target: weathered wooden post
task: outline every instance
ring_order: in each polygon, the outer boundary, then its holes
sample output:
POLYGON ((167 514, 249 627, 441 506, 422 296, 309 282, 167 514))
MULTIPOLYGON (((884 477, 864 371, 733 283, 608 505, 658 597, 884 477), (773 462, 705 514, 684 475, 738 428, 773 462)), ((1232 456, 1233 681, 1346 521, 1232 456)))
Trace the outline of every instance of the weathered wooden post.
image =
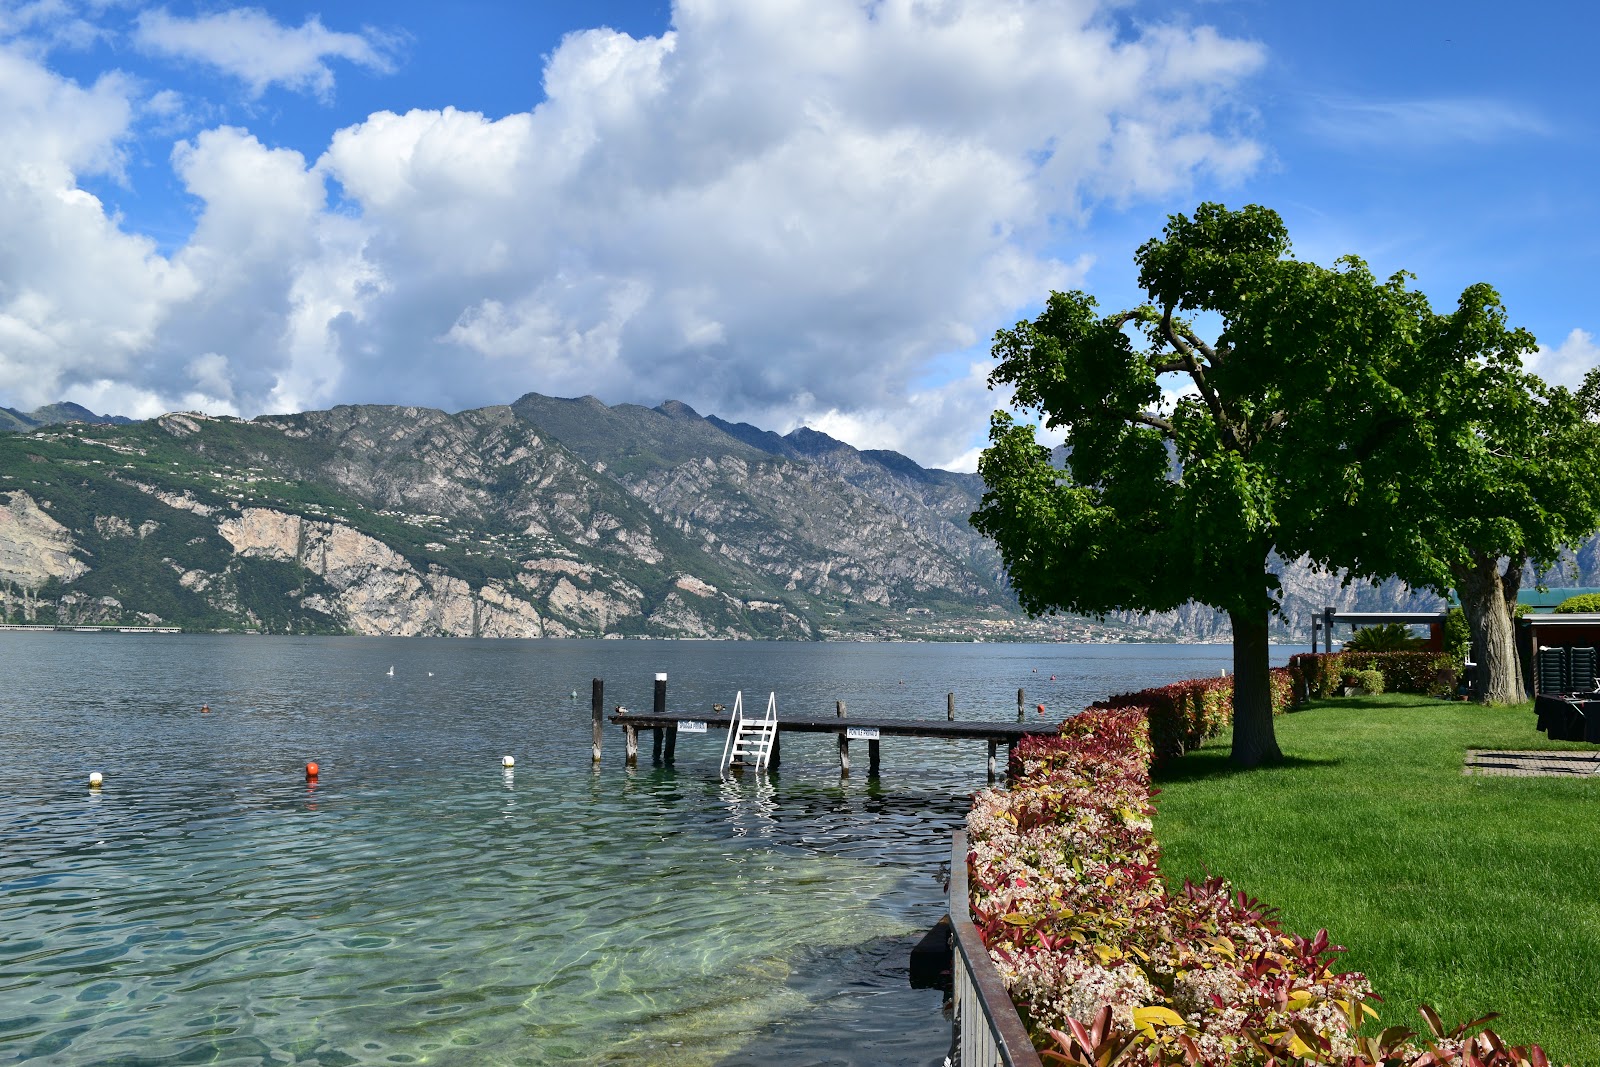
POLYGON ((597 763, 601 761, 603 730, 603 694, 604 684, 602 679, 594 678, 592 684, 591 706, 593 726, 592 755, 592 762, 597 763))
POLYGON ((1019 688, 1017 692, 1017 722, 1021 723, 1025 721, 1025 689, 1019 688))
POLYGON ((997 740, 991 738, 988 742, 987 767, 987 774, 988 782, 992 784, 996 780, 997 760, 997 740))
POLYGON ((631 724, 624 724, 625 746, 625 762, 627 766, 636 766, 638 755, 638 732, 637 727, 631 724))
POLYGON ((955 721, 955 698, 953 692, 947 692, 947 721, 955 721))
MULTIPOLYGON (((666 712, 666 691, 667 673, 655 673, 654 690, 654 715, 663 716, 666 712)), ((663 727, 659 724, 652 727, 653 753, 652 757, 653 765, 660 765, 663 761, 663 727)))
POLYGON ((878 777, 880 772, 880 741, 872 738, 868 741, 869 761, 869 777, 878 777))
MULTIPOLYGON (((846 732, 841 730, 837 735, 838 751, 840 766, 841 777, 848 777, 850 773, 849 742, 846 732)), ((846 703, 840 699, 836 704, 836 716, 843 720, 847 715, 846 703)))

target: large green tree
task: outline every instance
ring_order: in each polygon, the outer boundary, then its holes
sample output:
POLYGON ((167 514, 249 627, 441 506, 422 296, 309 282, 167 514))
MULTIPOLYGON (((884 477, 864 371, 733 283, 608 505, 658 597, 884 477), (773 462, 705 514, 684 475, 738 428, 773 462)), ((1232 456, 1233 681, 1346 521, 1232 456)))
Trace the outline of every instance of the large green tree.
POLYGON ((1270 711, 1268 628, 1281 591, 1268 556, 1302 557, 1360 578, 1418 574, 1429 554, 1413 512, 1401 507, 1404 468, 1431 436, 1464 434, 1469 405, 1437 403, 1448 378, 1439 362, 1461 359, 1461 349, 1433 342, 1441 321, 1401 274, 1381 281, 1353 256, 1328 267, 1293 259, 1283 221, 1270 209, 1203 204, 1192 216, 1176 216, 1135 254, 1148 303, 1104 316, 1086 293, 1053 293, 1040 316, 996 335, 991 386, 1012 388, 1015 407, 1041 415, 1046 427, 1065 435, 1064 468, 1036 439, 1036 428, 997 411, 979 468, 988 488, 973 525, 996 541, 1021 602, 1030 611, 1166 610, 1192 599, 1226 612, 1232 626, 1234 666, 1233 761, 1246 767, 1280 758, 1270 711))
POLYGON ((1407 578, 1443 591, 1452 586, 1462 603, 1480 676, 1480 698, 1490 703, 1512 703, 1527 699, 1514 639, 1514 611, 1526 564, 1542 571, 1555 564, 1564 546, 1580 543, 1600 527, 1600 427, 1591 420, 1600 382, 1577 396, 1521 370, 1521 356, 1536 349, 1534 338, 1524 330, 1508 328, 1499 297, 1488 286, 1473 286, 1464 293, 1455 314, 1432 321, 1426 344, 1438 350, 1432 364, 1441 369, 1437 406, 1455 405, 1460 416, 1445 420, 1452 430, 1420 443, 1403 469, 1405 490, 1398 499, 1407 521, 1421 530, 1424 553, 1407 578))

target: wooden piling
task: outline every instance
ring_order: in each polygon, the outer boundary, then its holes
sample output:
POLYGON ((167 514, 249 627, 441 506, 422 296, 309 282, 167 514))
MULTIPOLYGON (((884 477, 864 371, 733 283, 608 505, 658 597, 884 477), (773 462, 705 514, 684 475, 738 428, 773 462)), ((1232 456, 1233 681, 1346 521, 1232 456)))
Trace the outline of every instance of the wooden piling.
POLYGON ((767 766, 769 770, 776 770, 779 768, 781 759, 781 732, 774 732, 773 739, 767 766))
POLYGON ((638 755, 638 732, 637 727, 630 725, 624 725, 625 745, 625 761, 627 766, 636 766, 638 755))
POLYGON ((997 762, 997 741, 990 739, 987 743, 988 752, 987 755, 987 776, 988 782, 992 784, 996 780, 997 762))
POLYGON ((1022 687, 1017 690, 1017 722, 1021 723, 1025 721, 1025 691, 1022 687))
POLYGON ((603 705, 603 694, 604 684, 602 679, 594 678, 592 684, 591 708, 593 724, 592 749, 592 761, 596 763, 601 762, 603 731, 602 727, 603 705))
MULTIPOLYGON (((844 731, 840 731, 837 735, 837 740, 841 777, 848 777, 850 772, 849 740, 844 731)), ((843 719, 847 716, 846 704, 842 699, 836 702, 836 714, 838 718, 843 719)))
MULTIPOLYGON (((666 712, 666 696, 667 674, 663 672, 654 674, 654 713, 663 716, 666 712)), ((661 726, 652 727, 652 765, 662 765, 664 753, 664 732, 661 726)))
POLYGON ((953 692, 947 692, 947 721, 955 721, 955 697, 953 692))
POLYGON ((880 772, 880 740, 873 739, 868 741, 869 763, 869 777, 878 777, 880 772))
POLYGON ((678 730, 676 724, 666 728, 665 745, 663 760, 665 765, 675 765, 675 752, 678 730))

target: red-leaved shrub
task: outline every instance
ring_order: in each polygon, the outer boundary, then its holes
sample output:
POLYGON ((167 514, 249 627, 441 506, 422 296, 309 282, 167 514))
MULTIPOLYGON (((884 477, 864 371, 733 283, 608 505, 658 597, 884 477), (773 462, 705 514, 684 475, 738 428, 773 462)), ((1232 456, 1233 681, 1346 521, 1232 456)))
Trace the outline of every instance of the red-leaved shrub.
MULTIPOLYGON (((1206 740, 1219 735, 1232 721, 1232 677, 1225 676, 1187 681, 1110 697, 1091 706, 1095 709, 1114 709, 1135 707, 1145 709, 1154 760, 1164 762, 1197 748, 1206 740)), ((1269 677, 1274 713, 1281 714, 1298 706, 1294 677, 1288 668, 1273 668, 1269 677)))
MULTIPOLYGON (((1430 1036, 1420 1039, 1400 1026, 1375 1037, 1359 1034, 1359 1023, 1376 1015, 1365 976, 1334 971, 1336 952, 1323 931, 1310 940, 1284 932, 1270 911, 1217 879, 1169 893, 1158 872, 1159 849, 1151 828, 1149 768, 1155 710, 1130 704, 1089 709, 1065 722, 1059 736, 1024 739, 1012 756, 1013 788, 978 793, 968 820, 970 905, 989 952, 1046 1061, 1083 1067, 1221 1067, 1226 1064, 1369 1067, 1547 1067, 1541 1050, 1509 1049, 1490 1031, 1447 1030, 1431 1012, 1423 1012, 1430 1036)), ((1218 690, 1210 683, 1195 683, 1200 698, 1218 690)))

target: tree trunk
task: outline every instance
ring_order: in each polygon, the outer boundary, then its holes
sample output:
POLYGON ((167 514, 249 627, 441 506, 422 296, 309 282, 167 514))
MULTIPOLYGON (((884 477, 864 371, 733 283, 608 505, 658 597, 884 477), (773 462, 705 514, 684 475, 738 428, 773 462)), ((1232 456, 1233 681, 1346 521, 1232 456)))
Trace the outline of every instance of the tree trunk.
POLYGON ((1514 606, 1520 582, 1521 561, 1515 557, 1507 562, 1507 572, 1501 573, 1499 559, 1479 554, 1473 556, 1470 564, 1453 568, 1457 592, 1470 628, 1474 660, 1478 664, 1480 700, 1489 704, 1518 704, 1527 698, 1515 643, 1514 606))
POLYGON ((1269 677, 1268 610, 1263 608, 1258 617, 1229 611, 1233 642, 1233 735, 1231 759, 1235 765, 1246 768, 1282 761, 1282 754, 1275 738, 1269 677))

